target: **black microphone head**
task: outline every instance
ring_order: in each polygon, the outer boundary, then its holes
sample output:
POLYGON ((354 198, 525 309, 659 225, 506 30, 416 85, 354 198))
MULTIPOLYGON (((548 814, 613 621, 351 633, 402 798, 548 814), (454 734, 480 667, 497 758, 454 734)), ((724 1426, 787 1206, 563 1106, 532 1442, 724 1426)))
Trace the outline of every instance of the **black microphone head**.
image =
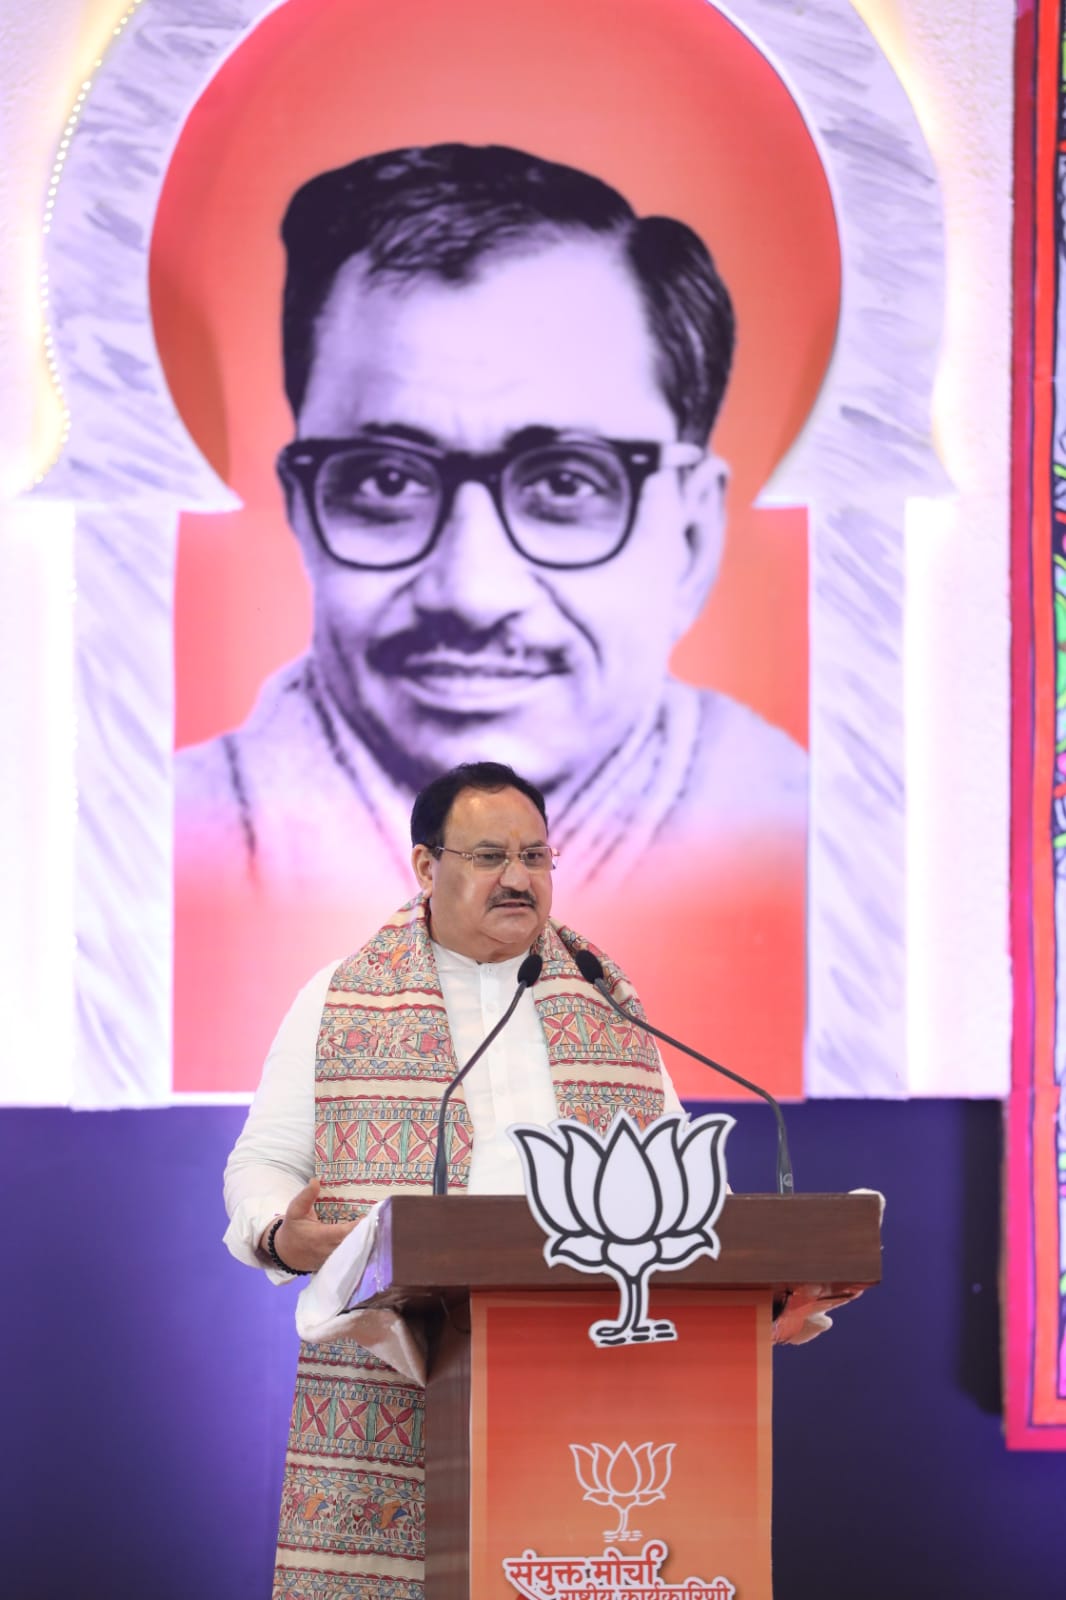
POLYGON ((532 987, 538 980, 541 974, 543 966, 543 958, 535 952, 530 952, 522 963, 517 974, 517 984, 525 988, 532 987))
POLYGON ((605 979, 605 974, 602 964, 592 951, 586 948, 581 948, 573 951, 574 960, 582 975, 588 982, 595 984, 605 979))

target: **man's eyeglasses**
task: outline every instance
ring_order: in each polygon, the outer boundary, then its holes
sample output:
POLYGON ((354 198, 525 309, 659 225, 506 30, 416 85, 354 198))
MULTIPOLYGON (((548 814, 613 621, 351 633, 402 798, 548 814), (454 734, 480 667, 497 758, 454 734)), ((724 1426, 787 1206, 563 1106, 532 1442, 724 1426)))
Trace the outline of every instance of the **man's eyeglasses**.
POLYGON ((511 855, 506 850, 484 846, 466 852, 440 845, 431 848, 433 854, 439 858, 441 853, 450 853, 461 857, 470 863, 476 871, 491 873, 501 872, 513 861, 517 860, 531 873, 553 871, 560 852, 548 846, 530 846, 511 855))
POLYGON ((469 481, 487 488, 510 542, 528 561, 550 568, 583 568, 609 561, 621 551, 632 529, 643 486, 650 476, 665 469, 691 467, 706 454, 697 444, 613 440, 528 428, 523 444, 487 454, 451 451, 372 434, 345 439, 298 439, 280 452, 279 469, 303 494, 317 537, 334 560, 356 567, 388 571, 414 564, 429 555, 449 518, 458 488, 469 481))

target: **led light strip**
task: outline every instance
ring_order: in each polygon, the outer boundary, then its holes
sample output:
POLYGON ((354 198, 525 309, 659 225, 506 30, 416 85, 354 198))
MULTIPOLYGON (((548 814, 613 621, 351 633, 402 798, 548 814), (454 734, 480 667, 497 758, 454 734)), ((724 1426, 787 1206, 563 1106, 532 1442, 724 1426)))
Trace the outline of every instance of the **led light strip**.
MULTIPOLYGON (((50 300, 48 267, 45 260, 40 269, 40 302, 42 319, 44 355, 50 382, 61 411, 60 437, 56 449, 48 462, 33 480, 34 487, 41 484, 58 461, 69 438, 71 429, 71 416, 64 389, 50 322, 50 300)), ((45 237, 50 233, 60 181, 71 144, 96 75, 103 65, 106 49, 93 62, 88 74, 82 82, 63 128, 54 159, 49 179, 42 222, 42 232, 45 237)), ((118 39, 145 0, 133 0, 111 31, 111 41, 118 39)))

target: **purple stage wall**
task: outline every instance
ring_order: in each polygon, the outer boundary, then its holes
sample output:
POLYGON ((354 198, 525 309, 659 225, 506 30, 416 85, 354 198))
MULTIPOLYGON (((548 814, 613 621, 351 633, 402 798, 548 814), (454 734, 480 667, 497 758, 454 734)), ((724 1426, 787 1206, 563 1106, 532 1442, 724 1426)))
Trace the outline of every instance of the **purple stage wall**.
MULTIPOLYGON (((7 1111, 0 1116, 6 1304, 0 1344, 6 1447, 0 1475, 4 1596, 26 1600, 267 1600, 295 1344, 291 1295, 231 1261, 221 1245, 220 1171, 243 1114, 237 1107, 153 1112, 7 1111)), ((779 1600, 948 1600, 957 1595, 1044 1600, 1062 1592, 1066 1457, 1004 1451, 998 1410, 997 1207, 1001 1112, 997 1103, 822 1102, 790 1107, 789 1123, 799 1185, 806 1190, 875 1186, 887 1193, 884 1284, 839 1317, 835 1331, 807 1348, 779 1351, 775 1359, 775 1590, 779 1600)), ((766 1188, 772 1183, 773 1139, 770 1115, 744 1106, 731 1141, 731 1178, 738 1189, 766 1188)))

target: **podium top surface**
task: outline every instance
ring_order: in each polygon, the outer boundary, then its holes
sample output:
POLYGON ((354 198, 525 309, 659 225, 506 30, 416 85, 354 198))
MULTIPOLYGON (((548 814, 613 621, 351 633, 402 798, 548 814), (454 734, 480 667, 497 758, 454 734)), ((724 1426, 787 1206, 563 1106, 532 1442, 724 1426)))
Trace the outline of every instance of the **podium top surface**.
MULTIPOLYGON (((375 1242, 357 1292, 357 1304, 402 1307, 485 1289, 580 1290, 611 1283, 606 1276, 581 1273, 563 1264, 549 1267, 544 1258, 545 1239, 523 1196, 460 1195, 444 1196, 392 1196, 381 1209, 375 1242)), ((717 1261, 705 1256, 669 1276, 674 1286, 725 1289, 768 1288, 776 1294, 813 1283, 839 1293, 871 1287, 881 1278, 880 1201, 876 1194, 728 1195, 715 1228, 722 1244, 717 1261)))

